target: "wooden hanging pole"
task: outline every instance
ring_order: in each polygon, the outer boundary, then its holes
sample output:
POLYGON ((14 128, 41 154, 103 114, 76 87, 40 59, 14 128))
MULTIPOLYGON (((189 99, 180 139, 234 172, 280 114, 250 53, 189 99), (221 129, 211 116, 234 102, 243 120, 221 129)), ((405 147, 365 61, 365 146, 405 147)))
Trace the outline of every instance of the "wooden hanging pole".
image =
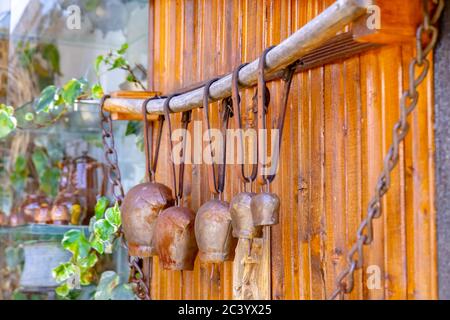
MULTIPOLYGON (((283 69, 292 64, 333 38, 349 24, 367 13, 368 6, 372 4, 372 0, 337 0, 324 11, 270 51, 267 57, 267 66, 266 73, 269 79, 272 78, 280 77, 283 69)), ((181 112, 191 110, 202 106, 204 88, 200 87, 171 99, 170 106, 171 112, 181 112)), ((230 74, 223 77, 212 85, 210 89, 211 103, 225 98, 231 96, 232 79, 232 75, 230 74)), ((259 58, 240 70, 239 76, 241 88, 252 87, 256 84, 259 58)), ((127 109, 131 113, 140 113, 143 100, 136 99, 125 101, 116 101, 113 97, 108 100, 108 104, 115 105, 121 105, 127 109)), ((163 114, 164 98, 151 101, 147 107, 148 113, 158 115, 163 114)))

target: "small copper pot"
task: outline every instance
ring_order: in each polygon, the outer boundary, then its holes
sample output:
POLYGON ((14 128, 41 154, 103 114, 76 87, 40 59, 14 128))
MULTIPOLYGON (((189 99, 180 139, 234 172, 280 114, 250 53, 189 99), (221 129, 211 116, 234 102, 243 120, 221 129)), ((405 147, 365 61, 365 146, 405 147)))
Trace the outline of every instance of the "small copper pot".
POLYGON ((229 207, 229 203, 219 200, 212 200, 207 202, 198 210, 195 222, 195 233, 200 253, 198 254, 202 263, 220 263, 232 259, 233 244, 231 218, 229 207))
POLYGON ((51 224, 50 209, 48 205, 49 204, 42 203, 40 207, 35 213, 34 220, 35 223, 40 224, 51 224))

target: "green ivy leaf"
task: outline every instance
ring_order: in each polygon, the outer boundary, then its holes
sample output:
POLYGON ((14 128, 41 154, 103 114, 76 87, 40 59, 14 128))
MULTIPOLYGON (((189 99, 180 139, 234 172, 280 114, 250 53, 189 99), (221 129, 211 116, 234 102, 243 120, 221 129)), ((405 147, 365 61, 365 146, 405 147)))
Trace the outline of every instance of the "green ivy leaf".
POLYGON ((98 199, 98 200, 95 207, 95 216, 97 220, 104 218, 104 215, 106 210, 110 203, 109 199, 106 197, 102 197, 98 199))
POLYGON ((68 263, 64 263, 53 269, 52 272, 53 278, 59 283, 69 280, 72 277, 77 273, 77 268, 73 263, 69 262, 68 263))
POLYGON ((95 252, 91 252, 87 257, 79 260, 78 263, 79 266, 84 269, 89 269, 94 267, 98 261, 98 257, 96 253, 95 252))
POLYGON ((124 67, 128 65, 128 62, 122 57, 117 57, 119 58, 115 59, 112 65, 108 70, 110 71, 124 67))
POLYGON ((7 136, 13 131, 14 131, 17 125, 17 121, 15 117, 9 114, 9 112, 5 110, 0 110, 0 139, 1 139, 7 136))
POLYGON ((98 75, 100 70, 101 65, 104 61, 104 57, 103 55, 99 55, 99 57, 98 55, 95 61, 95 70, 98 75))
POLYGON ((70 293, 71 289, 69 285, 69 284, 66 283, 58 287, 55 291, 57 295, 63 298, 66 298, 70 293))
POLYGON ((101 278, 94 296, 94 300, 111 300, 113 296, 113 291, 120 283, 120 278, 115 272, 111 271, 107 271, 102 274, 101 278))
POLYGON ((103 243, 103 242, 98 239, 94 239, 90 244, 92 248, 100 254, 103 255, 105 252, 105 247, 103 243))
POLYGON ((29 112, 30 113, 26 113, 24 118, 25 118, 26 121, 29 122, 34 120, 34 114, 29 112))
POLYGON ((43 52, 42 54, 43 58, 49 62, 51 66, 55 73, 60 74, 60 56, 58 48, 53 44, 46 44, 43 48, 43 52))
POLYGON ((94 99, 101 99, 103 96, 104 95, 104 91, 102 87, 98 82, 97 84, 93 85, 93 87, 91 89, 91 94, 94 99))
POLYGON ((86 238, 84 234, 81 230, 69 230, 64 236, 62 243, 63 248, 73 253, 75 257, 83 258, 87 257, 91 248, 91 246, 89 242, 86 238))
POLYGON ((36 149, 32 155, 32 160, 35 167, 37 171, 39 176, 42 176, 44 172, 47 168, 49 161, 48 157, 42 149, 36 149))
POLYGON ((86 83, 84 80, 76 79, 71 79, 63 88, 62 97, 67 104, 69 105, 73 105, 77 98, 83 93, 86 83))
POLYGON ((26 170, 27 168, 27 162, 24 156, 18 156, 16 160, 15 167, 15 171, 20 172, 22 172, 26 170))
POLYGON ((94 226, 94 232, 96 236, 97 237, 102 241, 108 241, 113 234, 117 231, 115 227, 108 222, 107 220, 102 219, 98 221, 97 221, 94 226))
POLYGON ((143 125, 141 121, 129 121, 126 129, 125 136, 136 135, 138 135, 141 131, 142 133, 143 125))
POLYGON ((106 210, 105 216, 106 220, 114 227, 115 227, 116 232, 120 227, 121 225, 121 214, 120 209, 117 203, 116 204, 113 208, 110 208, 106 210))
POLYGON ((37 113, 44 112, 48 112, 54 105, 54 103, 57 97, 57 93, 58 89, 53 85, 46 87, 43 91, 42 91, 40 96, 36 107, 36 111, 37 113))
POLYGON ((127 76, 126 80, 129 82, 133 83, 137 82, 137 80, 135 76, 131 74, 127 76))
POLYGON ((58 186, 60 175, 60 170, 57 168, 49 168, 45 169, 40 178, 40 187, 43 192, 50 196, 56 196, 58 190, 58 186))
POLYGON ((129 44, 128 43, 124 43, 121 47, 117 52, 119 55, 122 55, 126 53, 129 48, 129 44))

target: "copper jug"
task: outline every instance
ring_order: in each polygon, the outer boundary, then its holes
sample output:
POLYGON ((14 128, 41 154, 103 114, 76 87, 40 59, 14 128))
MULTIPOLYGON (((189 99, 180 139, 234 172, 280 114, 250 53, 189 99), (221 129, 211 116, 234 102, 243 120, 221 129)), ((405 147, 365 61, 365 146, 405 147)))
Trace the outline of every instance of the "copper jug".
POLYGON ((65 225, 69 224, 74 225, 81 225, 86 215, 86 208, 81 201, 77 190, 74 185, 74 179, 75 169, 73 160, 67 157, 63 162, 62 173, 59 186, 59 192, 55 200, 52 208, 50 214, 51 219, 53 224, 58 225, 65 225))
POLYGON ((92 216, 95 214, 95 205, 98 197, 105 195, 107 185, 106 174, 106 167, 95 159, 91 157, 85 151, 82 155, 74 160, 74 166, 73 183, 82 204, 86 209, 86 215, 81 222, 83 225, 88 225, 92 216), (100 181, 100 174, 102 178, 100 181))
MULTIPOLYGON (((220 263, 232 259, 234 246, 232 235, 231 217, 229 203, 219 199, 212 199, 201 206, 197 213, 195 224, 195 232, 200 253, 199 256, 201 262, 206 263, 220 263)), ((223 160, 218 169, 218 175, 216 175, 216 166, 213 162, 208 168, 208 178, 210 191, 213 195, 217 195, 222 198, 224 188, 226 168, 226 143, 224 143, 223 150, 223 160)), ((204 123, 207 131, 210 145, 212 140, 211 136, 209 116, 209 90, 212 84, 216 80, 212 80, 205 85, 203 104, 204 123)), ((228 121, 231 116, 231 102, 225 99, 222 103, 222 133, 225 133, 228 125, 228 121)), ((214 159, 213 149, 211 151, 211 159, 214 159)))
POLYGON ((183 140, 183 148, 180 152, 181 160, 179 167, 178 180, 178 187, 177 184, 177 174, 175 164, 175 160, 172 153, 174 149, 172 138, 172 127, 169 106, 171 100, 174 96, 167 98, 164 104, 164 108, 165 118, 168 124, 169 142, 172 166, 173 187, 176 197, 176 206, 164 210, 158 218, 154 238, 156 249, 164 270, 193 270, 194 264, 198 249, 195 237, 194 222, 195 224, 195 214, 190 208, 182 207, 184 180, 185 157, 187 145, 186 142, 186 132, 191 121, 191 111, 184 112, 182 116, 182 128, 184 133, 183 140))
POLYGON ((155 182, 155 175, 164 119, 161 115, 159 122, 159 132, 157 138, 156 148, 153 148, 153 136, 154 124, 148 122, 147 117, 146 102, 143 107, 145 152, 146 156, 146 182, 133 187, 126 195, 121 206, 123 230, 128 243, 129 251, 129 255, 135 257, 147 258, 156 255, 156 251, 153 240, 153 236, 157 219, 162 211, 174 205, 175 201, 173 198, 171 189, 164 185, 155 182))

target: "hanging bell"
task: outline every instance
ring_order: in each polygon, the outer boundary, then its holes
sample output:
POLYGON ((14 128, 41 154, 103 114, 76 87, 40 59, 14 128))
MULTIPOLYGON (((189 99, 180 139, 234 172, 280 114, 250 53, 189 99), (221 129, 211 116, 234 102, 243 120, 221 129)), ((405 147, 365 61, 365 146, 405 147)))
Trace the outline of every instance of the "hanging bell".
POLYGON ((280 199, 277 194, 271 193, 260 193, 253 197, 251 201, 251 209, 253 220, 254 226, 270 226, 275 225, 279 223, 280 205, 280 199))
POLYGON ((200 252, 199 255, 200 260, 204 263, 220 263, 225 261, 229 261, 232 255, 233 243, 231 235, 232 226, 231 225, 231 217, 228 203, 220 200, 211 200, 207 202, 198 210, 195 222, 195 234, 200 252))
POLYGON ((174 205, 175 202, 173 198, 171 189, 164 185, 154 181, 154 174, 155 176, 159 148, 164 118, 160 116, 160 127, 157 146, 154 159, 151 154, 153 150, 151 145, 153 133, 153 124, 151 127, 147 119, 146 103, 145 102, 143 107, 144 123, 144 134, 146 157, 146 166, 147 182, 133 187, 126 195, 121 206, 124 235, 128 242, 129 252, 130 256, 145 258, 154 256, 157 253, 154 245, 153 238, 156 222, 158 217, 162 211, 174 205))
MULTIPOLYGON (((231 221, 230 207, 229 203, 218 199, 214 199, 207 202, 198 210, 195 223, 195 232, 200 253, 199 256, 202 263, 220 263, 232 259, 234 246, 231 221)), ((213 195, 222 195, 224 190, 226 169, 226 141, 222 149, 223 162, 217 169, 214 163, 208 166, 208 183, 210 191, 213 195)), ((212 79, 205 86, 203 100, 203 121, 206 126, 209 142, 212 142, 209 114, 210 87, 218 79, 212 79)), ((222 110, 224 111, 222 117, 222 135, 226 137, 226 131, 231 113, 231 102, 226 99, 222 101, 222 110)), ((211 159, 214 159, 214 153, 211 149, 211 159)))
POLYGON ((162 210, 174 205, 174 200, 172 196, 172 192, 167 186, 157 183, 151 182, 138 185, 131 189, 126 195, 121 208, 123 224, 123 231, 128 242, 129 252, 130 256, 143 257, 141 258, 154 256, 156 253, 153 242, 153 235, 157 219, 162 210))
POLYGON ((195 214, 191 209, 183 207, 172 207, 163 211, 157 220, 154 238, 156 249, 160 260, 164 269, 173 271, 194 270, 194 264, 198 249, 195 237, 194 226, 195 214))
POLYGON ((252 200, 256 195, 255 193, 243 192, 236 195, 232 200, 230 204, 230 213, 232 221, 233 233, 233 237, 237 238, 246 239, 252 239, 257 236, 258 232, 257 228, 255 228, 254 219, 252 214, 251 205, 252 200))
MULTIPOLYGON (((184 136, 183 139, 183 149, 181 153, 182 158, 179 168, 178 181, 179 183, 177 188, 176 169, 174 159, 172 159, 172 166, 173 188, 177 198, 176 206, 164 210, 158 218, 154 235, 155 246, 160 260, 164 269, 168 270, 179 271, 187 270, 189 271, 194 269, 194 264, 198 249, 195 237, 194 225, 195 223, 195 214, 191 209, 180 206, 183 195, 184 172, 186 149, 186 132, 191 121, 191 110, 183 113, 182 119, 184 136)), ((171 153, 173 151, 172 128, 169 106, 170 101, 175 96, 171 96, 166 99, 164 106, 165 115, 168 125, 169 140, 171 153)))

